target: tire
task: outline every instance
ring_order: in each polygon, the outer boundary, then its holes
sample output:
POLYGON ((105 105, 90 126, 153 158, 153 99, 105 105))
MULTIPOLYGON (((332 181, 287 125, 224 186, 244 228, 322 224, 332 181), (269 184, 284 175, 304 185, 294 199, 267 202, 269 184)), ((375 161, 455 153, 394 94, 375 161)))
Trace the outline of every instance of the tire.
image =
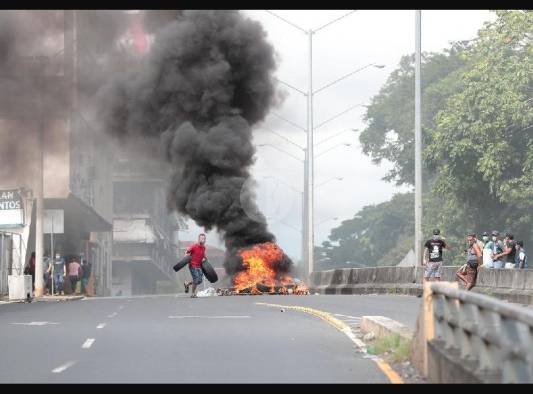
POLYGON ((177 272, 187 265, 191 260, 191 256, 189 255, 187 255, 176 264, 173 268, 175 272, 177 272))
POLYGON ((204 260, 201 267, 204 275, 208 280, 210 283, 214 283, 218 281, 218 276, 215 270, 214 269, 207 260, 204 260))

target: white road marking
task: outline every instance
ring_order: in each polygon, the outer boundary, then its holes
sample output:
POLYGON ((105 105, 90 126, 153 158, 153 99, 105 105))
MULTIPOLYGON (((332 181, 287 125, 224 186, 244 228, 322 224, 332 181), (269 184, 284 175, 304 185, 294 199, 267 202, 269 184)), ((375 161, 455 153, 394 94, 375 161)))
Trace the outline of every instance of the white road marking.
POLYGON ((77 363, 75 362, 77 361, 70 361, 52 370, 52 373, 60 373, 67 369, 77 363))
POLYGON ((84 343, 82 346, 82 348, 86 349, 90 348, 95 341, 95 339, 93 338, 88 338, 84 343))
POLYGON ((115 312, 107 316, 110 318, 112 318, 116 316, 117 314, 117 312, 115 312))
POLYGON ((245 315, 241 315, 239 316, 169 316, 169 318, 173 319, 192 318, 201 318, 218 319, 229 318, 227 319, 236 318, 236 319, 243 318, 250 318, 250 316, 245 315))
POLYGON ((124 305, 120 305, 122 306, 119 306, 119 310, 122 310, 124 307, 124 305))
POLYGON ((106 323, 101 323, 97 325, 96 328, 99 329, 104 328, 106 325, 106 323))
POLYGON ((22 323, 9 323, 11 324, 16 325, 20 325, 37 326, 52 325, 56 325, 60 323, 54 322, 42 322, 36 321, 38 322, 22 323))
POLYGON ((334 314, 334 316, 338 316, 345 317, 352 319, 356 319, 360 320, 362 318, 360 317, 347 315, 341 314, 334 314))
POLYGON ((357 338, 350 328, 345 328, 341 331, 361 350, 361 351, 366 352, 366 344, 357 338))

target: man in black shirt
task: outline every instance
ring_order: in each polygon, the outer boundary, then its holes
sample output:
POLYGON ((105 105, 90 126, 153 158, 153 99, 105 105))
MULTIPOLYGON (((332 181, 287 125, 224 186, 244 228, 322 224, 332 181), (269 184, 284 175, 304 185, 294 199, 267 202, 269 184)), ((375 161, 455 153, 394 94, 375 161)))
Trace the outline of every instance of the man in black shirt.
POLYGON ((426 266, 424 276, 425 280, 429 280, 433 277, 439 282, 442 274, 442 260, 443 249, 448 247, 445 241, 440 238, 440 229, 435 229, 433 232, 433 239, 427 240, 424 246, 424 265, 426 266))
POLYGON ((92 267, 92 263, 82 257, 82 261, 81 265, 82 269, 81 286, 82 295, 83 294, 88 295, 87 291, 89 280, 91 275, 92 267))

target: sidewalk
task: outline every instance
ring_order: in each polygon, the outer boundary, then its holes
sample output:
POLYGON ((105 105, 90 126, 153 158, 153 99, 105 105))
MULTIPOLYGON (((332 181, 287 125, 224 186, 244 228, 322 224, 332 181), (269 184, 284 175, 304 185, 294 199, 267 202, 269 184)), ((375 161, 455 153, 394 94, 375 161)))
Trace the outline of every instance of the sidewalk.
POLYGON ((38 298, 33 298, 32 302, 53 301, 65 301, 80 300, 86 297, 83 295, 58 295, 50 296, 52 295, 48 295, 38 298))
MULTIPOLYGON (((83 295, 48 295, 38 298, 32 298, 31 302, 42 302, 67 301, 80 300, 86 297, 83 295)), ((9 300, 9 296, 0 296, 0 305, 4 304, 17 303, 25 303, 27 300, 9 300)))

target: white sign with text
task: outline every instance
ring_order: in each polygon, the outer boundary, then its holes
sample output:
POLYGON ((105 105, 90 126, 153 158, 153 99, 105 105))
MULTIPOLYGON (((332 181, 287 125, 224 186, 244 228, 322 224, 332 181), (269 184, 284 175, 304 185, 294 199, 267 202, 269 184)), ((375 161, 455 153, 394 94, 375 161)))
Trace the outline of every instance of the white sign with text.
POLYGON ((44 215, 43 232, 45 233, 64 234, 64 211, 61 209, 44 209, 44 215))

